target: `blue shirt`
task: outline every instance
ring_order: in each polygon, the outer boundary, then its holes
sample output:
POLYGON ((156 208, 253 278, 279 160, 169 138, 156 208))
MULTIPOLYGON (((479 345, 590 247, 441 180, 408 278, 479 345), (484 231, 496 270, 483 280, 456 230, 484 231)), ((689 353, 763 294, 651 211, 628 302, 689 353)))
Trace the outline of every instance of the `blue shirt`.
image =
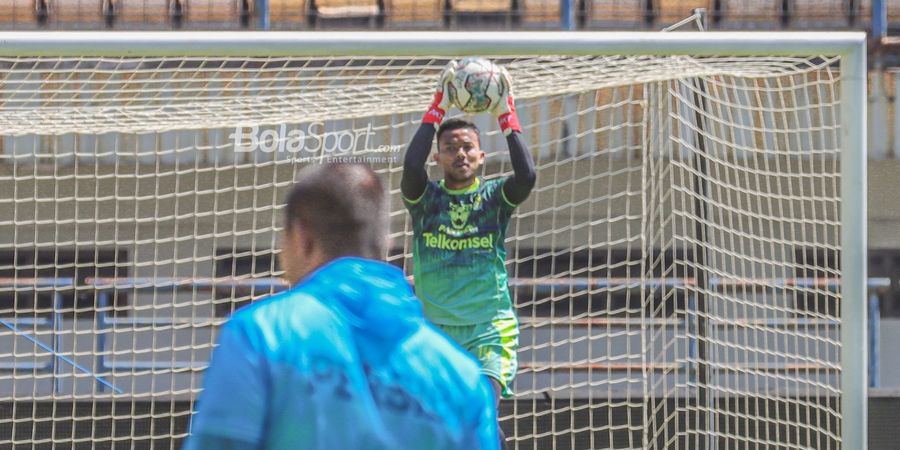
POLYGON ((385 263, 355 258, 340 258, 320 268, 291 289, 237 312, 221 330, 219 341, 204 379, 204 385, 185 450, 234 448, 367 450, 426 449, 498 449, 499 441, 492 388, 472 358, 424 320, 421 304, 412 292, 401 271, 385 263))

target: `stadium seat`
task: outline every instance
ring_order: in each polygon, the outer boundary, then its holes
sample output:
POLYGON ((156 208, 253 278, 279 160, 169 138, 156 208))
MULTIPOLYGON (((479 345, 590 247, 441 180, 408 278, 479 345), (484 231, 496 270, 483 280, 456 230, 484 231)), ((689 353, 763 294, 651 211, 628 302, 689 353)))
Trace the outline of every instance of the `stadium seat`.
POLYGON ((588 28, 632 28, 645 23, 647 17, 646 0, 583 0, 581 8, 583 12, 581 16, 582 26, 588 28))
POLYGON ((34 0, 0 0, 0 21, 8 28, 17 28, 34 26, 37 22, 36 17, 36 10, 34 0))
POLYGON ((544 25, 549 28, 555 28, 559 26, 560 22, 560 0, 519 0, 522 7, 522 20, 525 25, 535 24, 544 25))
POLYGON ((319 17, 326 18, 334 18, 365 17, 374 16, 380 13, 380 10, 377 1, 334 0, 315 0, 316 10, 319 17))
POLYGON ((464 27, 471 25, 482 26, 490 24, 495 25, 500 23, 510 26, 518 23, 519 18, 518 11, 515 7, 516 3, 511 0, 449 0, 446 22, 451 28, 464 27))
MULTIPOLYGON (((887 6, 887 16, 889 24, 895 24, 900 23, 900 0, 886 0, 887 6)), ((866 15, 860 15, 864 18, 869 21, 871 20, 871 6, 868 6, 866 15)), ((870 0, 863 0, 862 4, 868 4, 870 0)))
POLYGON ((510 0, 451 0, 450 3, 452 10, 456 12, 469 13, 499 14, 508 13, 511 11, 511 4, 510 0))
MULTIPOLYGON (((900 22, 900 0, 885 0, 887 7, 888 24, 894 24, 900 22)), ((869 23, 871 20, 871 10, 872 0, 860 0, 856 3, 859 3, 857 19, 857 22, 862 23, 869 23)))
POLYGON ((195 28, 199 26, 203 28, 231 28, 235 27, 239 24, 247 25, 247 21, 253 4, 253 0, 187 0, 185 4, 185 16, 186 22, 195 28))
POLYGON ((788 3, 789 7, 788 13, 789 21, 789 26, 799 28, 844 27, 851 23, 851 19, 855 20, 856 11, 851 17, 849 6, 851 4, 846 0, 794 0, 788 3))
POLYGON ((385 17, 387 26, 395 28, 432 28, 442 22, 444 0, 385 0, 385 17))
POLYGON ((381 25, 382 10, 378 0, 311 0, 310 6, 311 25, 318 27, 342 26, 375 28, 381 25))
POLYGON ((174 3, 170 5, 170 0, 113 0, 113 13, 115 26, 123 28, 152 28, 167 27, 171 25, 173 20, 173 14, 176 10, 174 3))
POLYGON ((717 10, 711 11, 709 16, 711 25, 723 28, 750 29, 765 28, 777 28, 783 26, 784 13, 782 9, 783 0, 720 0, 717 10))
POLYGON ((709 13, 713 10, 714 0, 653 0, 653 13, 655 20, 656 28, 662 28, 668 26, 692 15, 693 10, 699 8, 706 8, 709 13))
POLYGON ((104 0, 46 0, 48 11, 48 21, 55 27, 70 29, 96 28, 99 24, 104 22, 104 0))
POLYGON ((270 21, 272 28, 295 28, 305 26, 308 15, 306 0, 269 0, 270 16, 270 21))

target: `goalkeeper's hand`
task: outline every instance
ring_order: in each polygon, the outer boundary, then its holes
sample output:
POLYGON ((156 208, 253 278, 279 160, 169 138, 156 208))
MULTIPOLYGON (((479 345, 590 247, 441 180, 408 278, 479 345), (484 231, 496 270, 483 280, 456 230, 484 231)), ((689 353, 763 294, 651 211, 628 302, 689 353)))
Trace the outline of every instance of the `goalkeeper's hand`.
POLYGON ((449 85, 455 76, 455 69, 458 63, 452 59, 444 68, 439 79, 433 101, 422 120, 423 124, 432 124, 436 130, 439 128, 444 116, 451 106, 451 102, 449 94, 449 85))
POLYGON ((510 135, 513 131, 518 132, 522 131, 517 115, 514 104, 514 99, 512 93, 512 85, 510 77, 505 68, 501 67, 500 81, 501 83, 501 100, 495 107, 492 112, 497 118, 501 129, 505 136, 510 135))

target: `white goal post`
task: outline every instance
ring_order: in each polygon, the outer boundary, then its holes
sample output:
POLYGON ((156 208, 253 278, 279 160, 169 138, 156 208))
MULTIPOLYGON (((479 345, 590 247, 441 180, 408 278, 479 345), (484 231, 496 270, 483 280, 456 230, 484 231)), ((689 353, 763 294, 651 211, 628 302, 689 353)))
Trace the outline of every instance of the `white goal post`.
MULTIPOLYGON (((225 320, 216 308, 279 289, 275 259, 282 198, 299 166, 324 160, 327 144, 354 143, 349 155, 373 163, 396 197, 403 150, 428 103, 437 73, 448 58, 477 55, 501 60, 513 76, 526 136, 538 166, 538 186, 511 222, 507 242, 511 282, 523 327, 519 395, 501 415, 511 429, 514 448, 752 448, 867 448, 866 42, 864 33, 438 32, 434 33, 372 32, 153 32, 0 32, 0 186, 0 273, 0 389, 0 446, 142 441, 174 448, 183 435, 218 325, 225 320), (291 145, 289 128, 319 144, 302 161, 283 149, 291 145), (146 434, 114 432, 139 420, 150 422, 146 434), (81 420, 112 431, 78 431, 81 420), (595 413, 594 402, 623 413, 595 413)), ((393 198, 391 234, 397 250, 387 260, 409 266, 409 224, 402 206, 393 198)), ((485 141, 502 151, 490 154, 485 177, 511 172, 493 122, 477 119, 485 141)))

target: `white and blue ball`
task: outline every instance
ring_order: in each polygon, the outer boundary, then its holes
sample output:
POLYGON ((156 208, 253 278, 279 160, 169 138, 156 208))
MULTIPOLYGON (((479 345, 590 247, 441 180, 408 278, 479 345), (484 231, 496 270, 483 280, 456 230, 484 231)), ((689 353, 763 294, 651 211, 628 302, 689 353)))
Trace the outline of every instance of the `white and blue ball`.
POLYGON ((476 57, 467 57, 457 63, 454 79, 450 82, 449 91, 450 99, 461 111, 471 114, 481 113, 493 109, 501 100, 502 87, 500 79, 501 75, 500 67, 487 59, 476 57))

